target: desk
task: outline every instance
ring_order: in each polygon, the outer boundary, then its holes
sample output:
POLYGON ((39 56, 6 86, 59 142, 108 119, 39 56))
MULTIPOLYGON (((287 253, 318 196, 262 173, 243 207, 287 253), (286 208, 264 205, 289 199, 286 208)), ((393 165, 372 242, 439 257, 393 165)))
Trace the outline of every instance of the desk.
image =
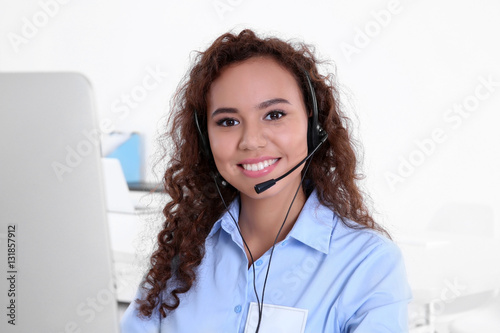
POLYGON ((478 237, 471 235, 455 235, 447 233, 428 232, 408 237, 401 237, 398 243, 404 256, 410 285, 413 293, 414 299, 410 307, 410 320, 413 325, 424 324, 432 325, 435 320, 439 317, 467 311, 488 302, 500 287, 500 241, 493 238, 478 237))
POLYGON ((155 245, 156 237, 163 221, 160 207, 154 203, 162 198, 160 197, 151 195, 147 192, 130 192, 135 209, 135 212, 130 213, 120 212, 108 212, 108 222, 109 226, 114 270, 115 275, 117 298, 119 302, 131 302, 135 296, 138 286, 142 279, 148 268, 150 255, 155 245))

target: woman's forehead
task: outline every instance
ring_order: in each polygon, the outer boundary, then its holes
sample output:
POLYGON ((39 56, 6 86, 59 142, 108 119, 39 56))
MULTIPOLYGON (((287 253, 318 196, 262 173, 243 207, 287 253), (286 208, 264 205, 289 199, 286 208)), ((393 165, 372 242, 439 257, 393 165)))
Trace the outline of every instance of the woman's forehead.
POLYGON ((267 100, 279 98, 285 99, 294 104, 302 101, 302 93, 292 73, 270 57, 257 57, 233 64, 222 70, 220 75, 211 85, 207 97, 209 109, 228 105, 217 105, 223 103, 240 103, 245 102, 252 103, 256 106, 267 100))

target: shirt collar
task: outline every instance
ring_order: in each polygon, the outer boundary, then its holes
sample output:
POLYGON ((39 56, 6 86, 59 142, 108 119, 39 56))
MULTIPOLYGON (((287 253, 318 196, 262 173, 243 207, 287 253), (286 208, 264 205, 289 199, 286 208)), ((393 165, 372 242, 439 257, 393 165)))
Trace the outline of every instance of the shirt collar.
POLYGON ((312 248, 323 253, 328 254, 332 237, 334 227, 337 222, 337 217, 331 209, 321 204, 318 198, 317 192, 315 189, 307 200, 293 227, 288 236, 293 238, 312 248))
POLYGON ((235 220, 238 224, 240 205, 240 201, 238 197, 230 204, 226 212, 216 221, 207 237, 208 238, 212 237, 221 227, 228 233, 231 234, 236 229, 235 220), (233 219, 234 216, 235 222, 233 219))
MULTIPOLYGON (((293 238, 302 243, 323 253, 328 254, 332 237, 333 230, 338 218, 331 209, 321 204, 318 198, 317 192, 315 189, 307 200, 292 229, 287 237, 293 238)), ((211 230, 207 238, 211 237, 222 227, 228 234, 232 234, 236 228, 235 221, 238 223, 240 204, 239 197, 229 205, 228 209, 214 225, 211 230), (231 213, 235 220, 231 217, 231 213)))

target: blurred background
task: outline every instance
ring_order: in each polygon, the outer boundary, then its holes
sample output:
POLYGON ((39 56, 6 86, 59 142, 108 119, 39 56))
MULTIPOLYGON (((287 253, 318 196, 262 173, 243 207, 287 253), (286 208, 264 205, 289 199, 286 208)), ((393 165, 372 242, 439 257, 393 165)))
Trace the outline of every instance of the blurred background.
MULTIPOLYGON (((261 34, 302 41, 315 46, 317 57, 331 62, 321 70, 336 74, 345 111, 353 121, 353 132, 363 148, 358 152, 362 162, 359 169, 367 176, 360 184, 369 195, 376 220, 387 227, 405 255, 407 268, 415 299, 410 308, 411 332, 486 332, 499 327, 494 318, 500 318, 498 291, 500 284, 500 130, 500 46, 498 42, 500 2, 493 0, 378 0, 280 1, 216 0, 170 1, 92 0, 80 1, 58 0, 22 1, 0 0, 0 72, 80 72, 91 81, 106 156, 121 147, 135 152, 132 172, 122 163, 136 214, 134 220, 126 221, 116 214, 110 218, 111 237, 116 264, 123 279, 131 278, 131 262, 137 263, 136 251, 142 252, 144 234, 153 229, 158 215, 143 212, 158 209, 145 190, 159 181, 152 170, 159 151, 156 139, 163 132, 170 99, 198 50, 204 50, 220 33, 250 28, 261 34)), ((118 297, 124 306, 132 295, 118 297)))

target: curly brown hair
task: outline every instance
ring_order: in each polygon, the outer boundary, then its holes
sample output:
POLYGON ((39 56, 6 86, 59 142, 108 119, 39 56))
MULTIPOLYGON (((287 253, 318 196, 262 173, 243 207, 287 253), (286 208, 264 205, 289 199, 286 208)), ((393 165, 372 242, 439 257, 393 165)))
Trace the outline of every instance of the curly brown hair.
MULTIPOLYGON (((317 150, 305 177, 317 191, 320 202, 335 211, 350 228, 370 228, 386 234, 385 230, 374 221, 366 207, 363 195, 355 182, 362 176, 357 173, 357 159, 348 127, 350 121, 340 109, 339 96, 332 74, 324 76, 319 73, 317 67, 318 61, 313 53, 313 48, 302 43, 281 40, 277 38, 259 38, 252 30, 243 30, 238 34, 226 33, 216 39, 205 52, 199 52, 192 68, 181 84, 173 100, 167 135, 171 142, 167 168, 163 178, 165 191, 171 199, 162 210, 166 220, 157 238, 158 245, 150 260, 151 267, 141 285, 145 292, 145 298, 138 300, 140 315, 150 317, 156 307, 163 317, 178 307, 180 302, 179 295, 190 290, 196 278, 196 269, 203 260, 205 240, 215 222, 225 212, 225 207, 217 191, 213 178, 216 168, 212 158, 208 160, 200 147, 199 138, 194 119, 195 109, 205 138, 207 127, 207 95, 212 84, 226 66, 255 57, 269 57, 292 73, 301 89, 306 105, 311 105, 310 96, 304 71, 308 71, 316 94, 319 112, 318 121, 328 134, 328 140, 317 150)), ((234 200, 239 193, 230 185, 221 188, 221 193, 226 203, 234 200)))

